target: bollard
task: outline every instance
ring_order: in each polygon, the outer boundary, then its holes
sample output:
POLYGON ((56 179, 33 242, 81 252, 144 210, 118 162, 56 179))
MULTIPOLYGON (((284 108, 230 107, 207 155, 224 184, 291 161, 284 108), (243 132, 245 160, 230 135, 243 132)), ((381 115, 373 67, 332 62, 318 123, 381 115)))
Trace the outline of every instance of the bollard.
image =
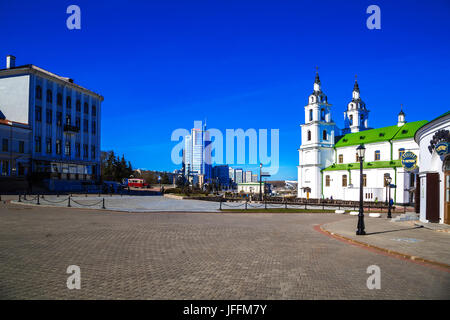
POLYGON ((68 206, 66 207, 71 207, 70 200, 71 200, 71 196, 69 194, 68 201, 68 206))
POLYGON ((245 203, 245 210, 247 210, 247 200, 245 203))
POLYGON ((22 202, 21 199, 21 194, 19 192, 19 197, 18 202, 22 202))
POLYGON ((105 200, 103 197, 102 208, 102 209, 106 209, 105 206, 105 200))
POLYGON ((219 210, 222 210, 222 198, 220 201, 220 205, 219 210))
POLYGON ((38 198, 40 198, 38 193, 37 195, 37 205, 40 205, 40 199, 38 198))

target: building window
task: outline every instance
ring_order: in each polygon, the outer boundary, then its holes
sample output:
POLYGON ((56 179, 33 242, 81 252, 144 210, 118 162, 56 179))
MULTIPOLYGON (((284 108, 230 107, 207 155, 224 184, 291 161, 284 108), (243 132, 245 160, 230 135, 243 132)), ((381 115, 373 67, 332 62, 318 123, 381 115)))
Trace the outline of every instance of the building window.
POLYGON ((380 151, 378 150, 375 151, 374 159, 376 160, 380 160, 380 151))
POLYGON ((313 119, 313 110, 309 110, 309 121, 312 121, 313 119))
POLYGON ((325 184, 328 188, 330 185, 330 176, 328 175, 326 175, 325 180, 325 184))
POLYGON ((63 98, 61 93, 57 93, 57 104, 58 106, 62 106, 63 102, 63 98))
POLYGON ((405 149, 404 148, 400 148, 398 152, 399 152, 399 159, 401 159, 405 152, 405 149))
POLYGON ((71 116, 70 115, 66 115, 66 125, 69 125, 70 127, 71 123, 71 116))
POLYGON ((81 126, 80 117, 77 117, 76 120, 75 125, 78 129, 79 130, 81 126))
POLYGON ((81 112, 81 102, 78 98, 76 101, 76 112, 81 112))
POLYGON ((48 89, 46 92, 46 100, 48 103, 52 103, 52 90, 48 89))
POLYGON ((310 141, 311 139, 311 131, 308 130, 307 135, 307 140, 310 141))
POLYGON ((52 110, 50 109, 46 109, 46 123, 50 125, 52 124, 52 110))
POLYGON ((353 115, 350 115, 349 118, 350 125, 353 125, 353 115))
POLYGON ((89 107, 87 102, 85 102, 84 105, 84 113, 87 114, 89 113, 89 107))
POLYGON ((80 145, 81 144, 77 142, 75 145, 76 157, 77 157, 79 158, 81 154, 80 145))
POLYGON ((95 118, 96 114, 96 105, 93 105, 92 108, 92 116, 94 116, 95 118))
POLYGON ((327 131, 325 130, 323 130, 323 140, 327 140, 327 131))
POLYGON ((4 152, 8 152, 8 149, 9 143, 8 139, 2 139, 2 151, 4 152))
POLYGON ((40 122, 41 122, 42 116, 42 108, 40 106, 36 106, 35 113, 35 121, 40 122))
POLYGON ((38 100, 42 99, 42 89, 39 85, 37 86, 36 87, 36 99, 40 99, 38 100))
POLYGON ((66 98, 66 108, 71 109, 71 98, 72 97, 68 96, 66 98))
POLYGON ((95 146, 91 146, 91 159, 95 159, 96 157, 96 150, 95 146))
POLYGON ((62 112, 57 112, 57 117, 56 122, 57 120, 57 126, 62 126, 62 112))
POLYGON ((88 146, 89 145, 85 144, 83 146, 83 158, 88 158, 88 146))
POLYGON ((324 121, 325 119, 325 111, 322 107, 321 112, 321 120, 324 121))
POLYGON ((41 137, 35 137, 35 151, 36 153, 40 153, 41 151, 41 137))
POLYGON ((9 175, 9 161, 5 160, 0 160, 1 174, 2 175, 9 175))
POLYGON ((338 157, 338 161, 339 163, 343 163, 343 154, 340 154, 338 157))
POLYGON ((360 162, 359 157, 357 152, 355 155, 356 162, 359 162, 359 160, 360 162))
POLYGON ((88 121, 87 119, 84 119, 83 124, 84 122, 83 127, 84 125, 83 131, 87 133, 89 131, 88 128, 89 130, 88 121))
POLYGON ((66 141, 65 146, 65 154, 66 156, 70 156, 71 152, 71 145, 70 141, 66 141))
POLYGON ((95 135, 96 133, 96 123, 94 120, 92 123, 92 134, 95 135))
POLYGON ((363 174, 363 187, 367 187, 367 178, 366 174, 363 174))
POLYGON ((61 154, 61 141, 62 140, 58 139, 56 141, 56 154, 61 154))
POLYGON ((51 152, 52 154, 52 142, 51 138, 47 138, 46 141, 46 153, 50 154, 51 152))
POLYGON ((347 186, 347 175, 343 175, 342 178, 342 186, 345 187, 347 186))
POLYGON ((19 153, 23 153, 25 152, 24 149, 24 141, 19 141, 19 153))

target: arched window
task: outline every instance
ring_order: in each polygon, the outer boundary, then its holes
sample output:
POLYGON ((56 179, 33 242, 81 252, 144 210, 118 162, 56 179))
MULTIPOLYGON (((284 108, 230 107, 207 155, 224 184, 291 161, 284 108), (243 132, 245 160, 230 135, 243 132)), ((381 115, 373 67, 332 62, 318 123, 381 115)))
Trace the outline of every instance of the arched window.
POLYGON ((327 140, 327 131, 325 130, 323 130, 323 140, 327 140))
POLYGON ((357 162, 361 161, 359 159, 359 156, 357 152, 356 155, 356 162, 357 162))
POLYGON ((381 158, 380 154, 380 150, 376 150, 375 153, 374 158, 375 162, 376 160, 380 160, 380 156, 381 158))
POLYGON ((310 109, 309 112, 309 121, 312 121, 313 119, 313 110, 310 109))
POLYGON ((36 99, 41 99, 42 97, 42 89, 39 85, 37 86, 36 87, 36 99))
POLYGON ((311 131, 308 130, 307 135, 307 140, 310 141, 311 139, 311 131))
POLYGON ((347 175, 343 175, 342 178, 342 186, 345 187, 347 186, 347 175))
POLYGON ((68 96, 66 98, 66 108, 69 108, 70 110, 71 106, 71 98, 72 97, 68 96))
POLYGON ((398 152, 399 152, 399 159, 401 159, 405 152, 405 149, 404 148, 400 148, 398 152))
POLYGON ((350 125, 353 125, 353 115, 350 115, 349 118, 350 125))
POLYGON ((325 119, 325 110, 323 107, 321 110, 321 120, 324 121, 325 119))
POLYGON ((47 102, 52 103, 52 90, 48 89, 46 92, 46 100, 47 102))
POLYGON ((325 180, 325 184, 328 188, 330 185, 330 176, 328 175, 326 175, 325 180))
POLYGON ((367 187, 367 178, 366 174, 363 174, 363 187, 367 187))

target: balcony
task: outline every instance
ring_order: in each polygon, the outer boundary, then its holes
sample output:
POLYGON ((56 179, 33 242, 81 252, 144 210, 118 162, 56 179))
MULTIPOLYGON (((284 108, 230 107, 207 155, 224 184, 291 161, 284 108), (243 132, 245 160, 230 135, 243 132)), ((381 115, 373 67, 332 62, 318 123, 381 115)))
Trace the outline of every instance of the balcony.
POLYGON ((76 126, 74 126, 69 124, 65 124, 64 127, 64 133, 71 134, 75 134, 79 132, 80 130, 81 129, 76 126))

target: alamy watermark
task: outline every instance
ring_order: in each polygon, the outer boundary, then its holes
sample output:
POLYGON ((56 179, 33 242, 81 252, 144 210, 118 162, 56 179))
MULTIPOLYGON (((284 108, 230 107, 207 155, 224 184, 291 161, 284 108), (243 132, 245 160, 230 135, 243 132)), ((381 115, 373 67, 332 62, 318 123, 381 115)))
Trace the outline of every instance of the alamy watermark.
POLYGON ((370 275, 367 280, 366 284, 368 289, 370 290, 377 289, 381 289, 381 270, 379 266, 375 265, 371 265, 367 268, 366 273, 370 274, 370 275))
POLYGON ((71 15, 66 19, 66 25, 69 30, 77 29, 81 29, 81 10, 79 6, 75 5, 71 5, 67 7, 66 12, 66 13, 71 15))
POLYGON ((371 6, 367 7, 366 12, 367 14, 371 14, 367 19, 366 24, 367 28, 371 30, 376 29, 381 29, 381 11, 379 6, 375 5, 369 5, 371 6))
POLYGON ((68 265, 66 272, 67 274, 71 274, 67 279, 66 285, 69 290, 76 289, 81 289, 81 271, 79 266, 75 265, 70 265, 69 267, 68 265))
MULTIPOLYGON (((200 130, 205 141, 204 150, 205 155, 203 160, 206 164, 215 165, 227 164, 230 165, 238 164, 247 165, 255 165, 262 163, 266 172, 271 175, 275 175, 279 169, 279 129, 270 129, 270 136, 268 129, 258 129, 250 128, 245 130, 240 128, 236 129, 226 129, 225 134, 218 129, 213 128, 204 130, 201 121, 194 121, 194 130, 200 130), (268 141, 270 137, 270 156, 269 154, 268 141)), ((186 145, 186 137, 191 140, 191 132, 183 128, 178 128, 171 133, 171 141, 179 141, 172 149, 171 158, 173 164, 180 165, 183 160, 183 151, 186 145)))

